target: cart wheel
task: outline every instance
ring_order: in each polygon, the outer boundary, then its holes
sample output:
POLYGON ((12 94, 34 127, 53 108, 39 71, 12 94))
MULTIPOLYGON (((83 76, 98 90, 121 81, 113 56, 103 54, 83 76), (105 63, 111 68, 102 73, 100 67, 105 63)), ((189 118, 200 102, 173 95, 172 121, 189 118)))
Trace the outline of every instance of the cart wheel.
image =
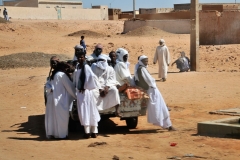
POLYGON ((138 117, 134 117, 130 118, 127 118, 126 121, 127 126, 129 129, 133 129, 136 128, 136 127, 138 123, 138 117))

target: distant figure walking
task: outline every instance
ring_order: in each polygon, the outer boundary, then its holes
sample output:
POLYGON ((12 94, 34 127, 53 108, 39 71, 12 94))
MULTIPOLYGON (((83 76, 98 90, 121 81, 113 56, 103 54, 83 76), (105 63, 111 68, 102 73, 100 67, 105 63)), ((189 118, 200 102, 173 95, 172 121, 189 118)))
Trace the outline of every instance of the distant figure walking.
POLYGON ((86 50, 87 50, 84 38, 86 37, 82 36, 81 35, 80 45, 83 46, 83 47, 85 51, 86 54, 86 50))
POLYGON ((3 13, 4 19, 8 21, 9 21, 8 12, 6 8, 4 8, 3 13))
POLYGON ((170 54, 168 48, 165 44, 165 43, 164 39, 160 39, 159 44, 160 44, 156 49, 156 50, 154 58, 153 62, 155 65, 157 61, 159 64, 159 66, 158 77, 161 78, 161 81, 166 81, 167 75, 168 67, 170 63, 170 54))
POLYGON ((181 52, 180 55, 181 53, 181 57, 177 59, 177 60, 172 63, 172 67, 176 62, 177 67, 180 71, 181 72, 188 72, 188 71, 190 68, 190 59, 189 58, 185 56, 185 52, 181 52))

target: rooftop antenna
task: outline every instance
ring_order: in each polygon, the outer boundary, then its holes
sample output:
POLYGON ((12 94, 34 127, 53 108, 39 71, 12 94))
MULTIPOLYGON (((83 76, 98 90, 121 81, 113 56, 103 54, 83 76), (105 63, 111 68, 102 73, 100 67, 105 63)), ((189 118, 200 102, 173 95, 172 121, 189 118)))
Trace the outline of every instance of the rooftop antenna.
POLYGON ((114 1, 110 2, 110 9, 111 7, 111 3, 112 3, 116 0, 112 0, 114 1))

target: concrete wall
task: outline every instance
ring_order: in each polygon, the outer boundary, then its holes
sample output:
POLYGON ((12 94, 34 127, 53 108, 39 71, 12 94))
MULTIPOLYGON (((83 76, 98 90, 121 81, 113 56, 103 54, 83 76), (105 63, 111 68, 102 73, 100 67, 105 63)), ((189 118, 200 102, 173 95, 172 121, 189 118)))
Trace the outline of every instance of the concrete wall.
POLYGON ((240 12, 238 11, 226 11, 222 12, 210 11, 200 12, 200 28, 200 44, 205 45, 211 45, 216 44, 214 45, 225 44, 240 44, 240 12))
MULTIPOLYGON (((23 7, 6 7, 8 11, 8 15, 13 19, 58 19, 57 11, 53 8, 33 8, 27 7, 29 8, 23 7)), ((91 20, 108 20, 108 10, 98 9, 67 9, 63 8, 65 9, 61 9, 61 15, 62 19, 91 20)), ((0 8, 3 10, 4 6, 1 6, 0 8)))
POLYGON ((173 11, 173 8, 139 8, 139 14, 148 14, 163 13, 167 13, 173 11))
POLYGON ((186 3, 188 4, 174 4, 174 10, 190 10, 190 3, 186 3))
MULTIPOLYGON (((222 12, 212 11, 201 11, 199 15, 199 34, 200 44, 203 45, 210 45, 231 44, 240 44, 240 12, 238 11, 226 11, 222 12)), ((125 21, 124 26, 124 31, 125 33, 140 27, 145 26, 149 26, 158 28, 168 32, 179 34, 190 34, 190 20, 188 19, 182 20, 184 19, 166 20, 153 20, 148 20, 125 21)))
MULTIPOLYGON (((182 19, 190 19, 190 13, 189 11, 185 11, 183 12, 177 12, 165 13, 149 14, 142 14, 136 15, 136 18, 144 20, 165 20, 182 19)), ((128 19, 132 19, 133 17, 133 15, 129 14, 123 15, 125 14, 120 14, 119 17, 119 19, 124 18, 128 19)))
POLYGON ((147 26, 155 27, 165 31, 177 34, 189 34, 190 32, 190 20, 151 20, 141 21, 138 20, 134 21, 125 21, 124 26, 124 31, 122 32, 126 33, 132 30, 136 29, 140 27, 147 26))
POLYGON ((43 3, 39 3, 38 6, 40 8, 53 8, 57 6, 61 8, 72 9, 82 9, 83 8, 82 5, 76 4, 59 4, 61 3, 57 4, 51 4, 43 3))
POLYGON ((109 20, 118 20, 118 15, 109 15, 108 18, 109 16, 109 20))
POLYGON ((111 15, 117 15, 121 13, 121 9, 108 8, 108 14, 111 15))

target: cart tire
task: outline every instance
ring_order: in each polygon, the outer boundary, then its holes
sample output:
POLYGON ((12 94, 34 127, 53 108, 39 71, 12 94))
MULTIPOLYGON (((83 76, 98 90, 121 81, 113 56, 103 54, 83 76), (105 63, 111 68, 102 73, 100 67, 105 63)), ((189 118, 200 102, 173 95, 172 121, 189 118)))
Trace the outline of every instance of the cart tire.
POLYGON ((128 118, 125 120, 128 128, 131 129, 133 129, 137 127, 138 121, 138 117, 131 117, 133 118, 128 118))

